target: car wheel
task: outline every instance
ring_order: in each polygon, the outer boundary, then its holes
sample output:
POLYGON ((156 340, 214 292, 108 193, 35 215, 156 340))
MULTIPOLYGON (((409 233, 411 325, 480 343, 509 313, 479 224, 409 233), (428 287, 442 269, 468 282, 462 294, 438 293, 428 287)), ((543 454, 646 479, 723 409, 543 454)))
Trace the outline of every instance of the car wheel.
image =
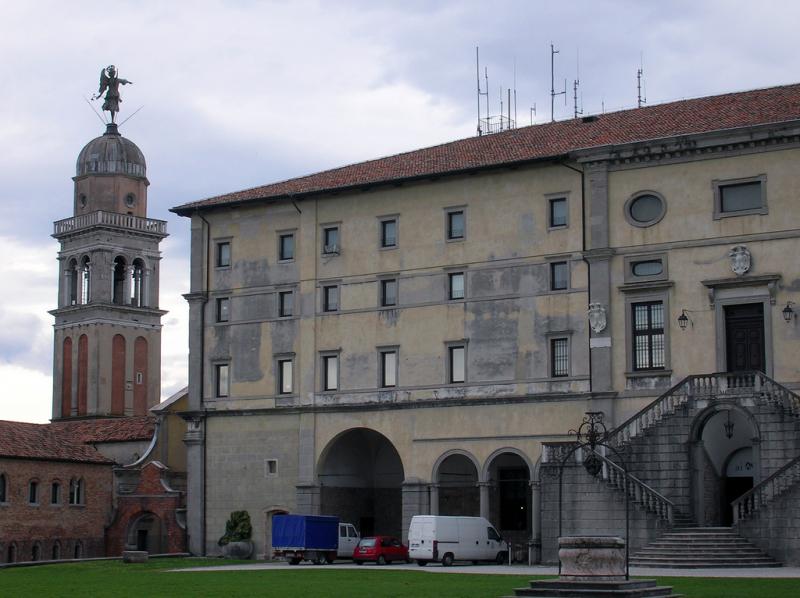
POLYGON ((474 561, 471 561, 473 565, 478 565, 479 563, 480 562, 476 560, 472 560, 474 561))
POLYGON ((441 563, 442 562, 443 567, 449 567, 453 564, 454 558, 452 554, 448 553, 443 556, 441 563))
POLYGON ((506 564, 508 560, 507 553, 503 552, 499 552, 496 557, 496 562, 498 565, 502 565, 506 564))
POLYGON ((427 565, 429 561, 425 560, 418 560, 416 561, 418 566, 423 567, 427 565))
POLYGON ((385 557, 383 556, 385 555, 379 555, 377 561, 377 565, 384 566, 382 565, 386 565, 387 562, 385 557))
POLYGON ((363 565, 364 562, 360 560, 356 560, 355 563, 355 564, 361 566, 359 565, 363 565))
POLYGON ((298 565, 301 561, 301 559, 299 558, 291 558, 289 562, 290 565, 298 565))

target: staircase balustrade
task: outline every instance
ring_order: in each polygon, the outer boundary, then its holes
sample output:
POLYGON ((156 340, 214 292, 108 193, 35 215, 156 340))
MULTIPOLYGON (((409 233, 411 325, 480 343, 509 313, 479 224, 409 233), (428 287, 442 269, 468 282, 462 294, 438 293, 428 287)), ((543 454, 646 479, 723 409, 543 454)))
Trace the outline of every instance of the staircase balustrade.
POLYGON ((800 456, 798 456, 743 495, 732 501, 734 524, 751 516, 800 481, 800 456))

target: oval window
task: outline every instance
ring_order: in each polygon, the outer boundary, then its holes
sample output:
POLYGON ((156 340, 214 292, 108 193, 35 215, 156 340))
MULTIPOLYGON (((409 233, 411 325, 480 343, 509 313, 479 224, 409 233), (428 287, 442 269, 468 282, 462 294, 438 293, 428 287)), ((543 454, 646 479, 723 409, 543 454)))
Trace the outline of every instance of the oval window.
POLYGON ((632 266, 632 274, 635 276, 654 276, 662 274, 663 270, 663 265, 661 260, 650 260, 646 261, 634 262, 632 266))
POLYGON ((663 201, 658 196, 651 194, 645 194, 637 197, 632 200, 629 206, 630 217, 636 222, 640 224, 647 224, 654 223, 660 218, 663 213, 664 205, 663 201))
POLYGON ((125 202, 128 207, 133 207, 135 204, 135 196, 132 194, 128 194, 125 199, 125 202))

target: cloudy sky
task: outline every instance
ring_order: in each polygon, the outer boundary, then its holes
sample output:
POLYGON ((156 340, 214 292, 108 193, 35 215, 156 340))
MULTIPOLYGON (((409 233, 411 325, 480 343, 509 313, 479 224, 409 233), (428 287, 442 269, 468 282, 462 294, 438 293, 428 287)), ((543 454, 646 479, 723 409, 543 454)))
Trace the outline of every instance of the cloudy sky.
POLYGON ((50 237, 53 221, 70 216, 75 158, 83 145, 104 130, 84 98, 95 92, 101 68, 112 63, 135 85, 124 87, 121 121, 143 107, 121 130, 144 151, 148 162, 149 217, 168 220, 170 236, 163 244, 161 307, 170 311, 163 321, 163 397, 186 384, 187 310, 181 295, 188 287, 188 222, 167 212, 170 207, 189 201, 367 159, 473 135, 476 127, 475 45, 480 45, 482 65, 489 67, 490 112, 499 112, 499 91, 516 83, 518 126, 531 124, 531 106, 536 105, 535 123, 549 120, 550 42, 555 43, 557 88, 569 80, 569 105, 557 99, 556 119, 572 116, 571 86, 580 62, 581 95, 585 114, 636 105, 636 71, 643 59, 648 104, 800 81, 800 51, 796 42, 800 3, 768 1, 507 1, 290 1, 96 2, 0 1, 0 253, 0 418, 44 422, 51 413, 52 321, 46 310, 56 307, 57 243, 50 237))

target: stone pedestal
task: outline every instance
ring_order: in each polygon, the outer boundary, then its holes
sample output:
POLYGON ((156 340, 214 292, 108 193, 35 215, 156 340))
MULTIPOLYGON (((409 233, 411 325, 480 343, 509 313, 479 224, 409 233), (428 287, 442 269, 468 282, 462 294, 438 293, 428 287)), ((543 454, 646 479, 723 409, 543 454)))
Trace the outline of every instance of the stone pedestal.
POLYGON ((625 580, 626 574, 625 551, 625 543, 622 538, 610 536, 577 536, 559 538, 559 557, 561 564, 561 579, 567 581, 618 581, 625 580))
POLYGON ((148 561, 149 552, 145 551, 124 551, 122 555, 123 559, 123 563, 144 563, 148 561))

